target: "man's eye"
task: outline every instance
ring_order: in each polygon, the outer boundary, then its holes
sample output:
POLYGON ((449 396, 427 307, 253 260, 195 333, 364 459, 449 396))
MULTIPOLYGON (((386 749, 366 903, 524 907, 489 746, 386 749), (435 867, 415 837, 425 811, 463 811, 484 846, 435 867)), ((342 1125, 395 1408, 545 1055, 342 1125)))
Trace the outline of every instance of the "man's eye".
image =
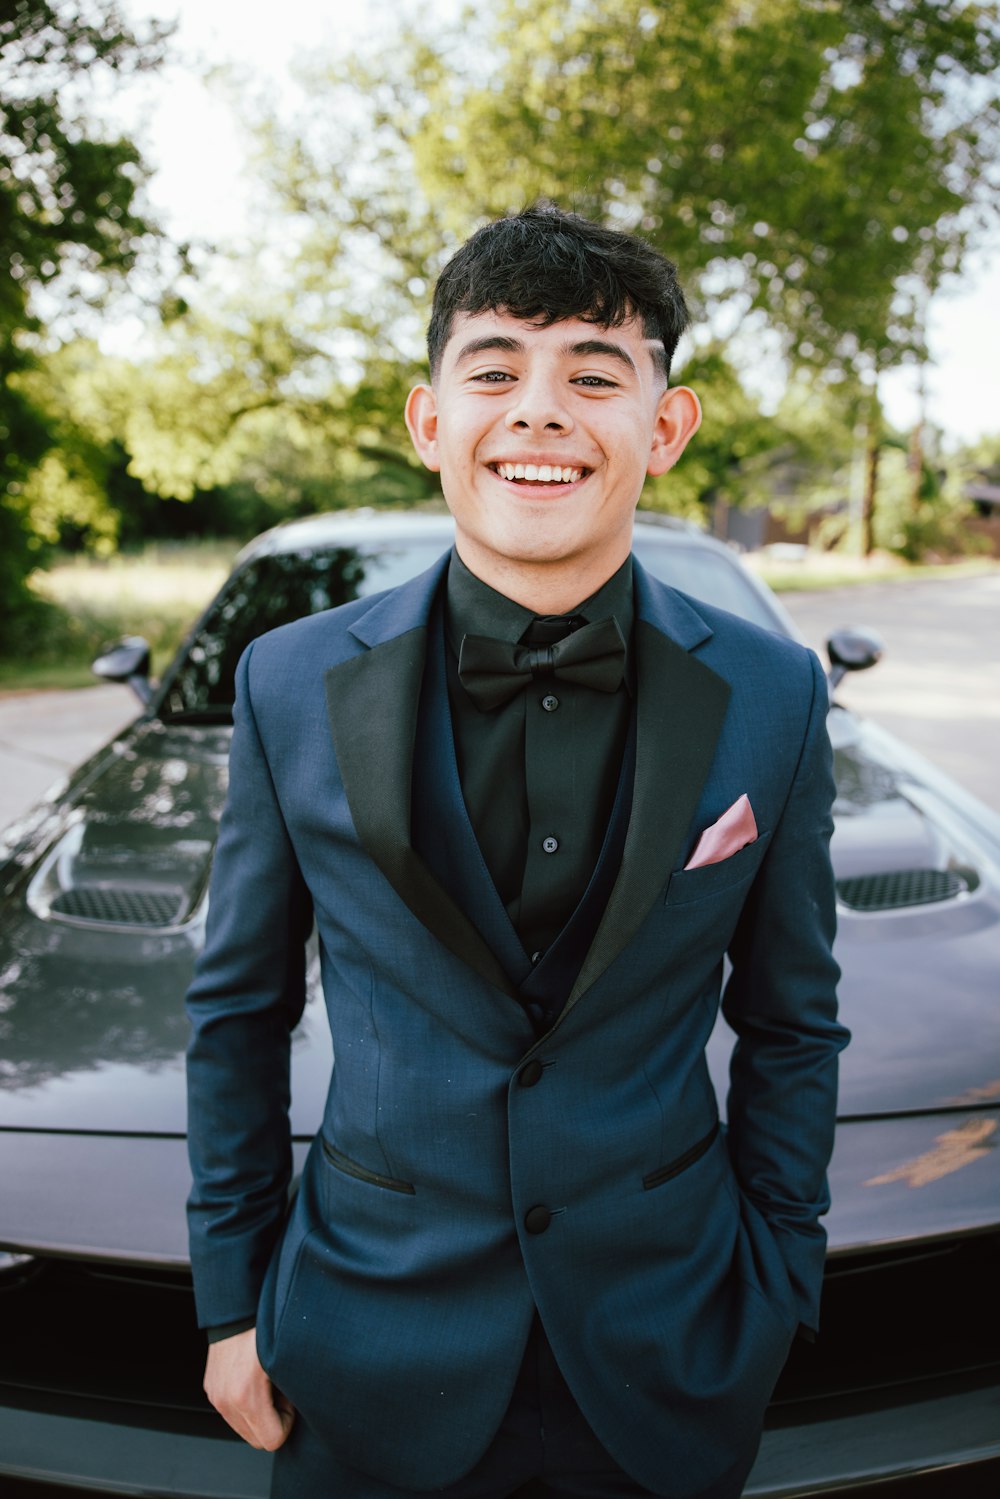
POLYGON ((608 378, 594 375, 583 375, 575 378, 574 383, 587 387, 596 388, 616 388, 616 382, 608 378))
POLYGON ((491 370, 476 374, 472 377, 474 381, 481 383, 503 383, 513 379, 513 376, 504 371, 495 370, 491 370))

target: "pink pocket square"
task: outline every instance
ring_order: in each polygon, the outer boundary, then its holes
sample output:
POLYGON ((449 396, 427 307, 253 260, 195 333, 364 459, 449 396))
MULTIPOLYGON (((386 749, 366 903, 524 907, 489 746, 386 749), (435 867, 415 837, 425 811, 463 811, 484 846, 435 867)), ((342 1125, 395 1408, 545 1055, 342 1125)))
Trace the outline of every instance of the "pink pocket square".
POLYGON ((690 870, 723 861, 756 840, 758 831, 748 797, 744 793, 717 821, 702 833, 688 862, 683 868, 690 870))

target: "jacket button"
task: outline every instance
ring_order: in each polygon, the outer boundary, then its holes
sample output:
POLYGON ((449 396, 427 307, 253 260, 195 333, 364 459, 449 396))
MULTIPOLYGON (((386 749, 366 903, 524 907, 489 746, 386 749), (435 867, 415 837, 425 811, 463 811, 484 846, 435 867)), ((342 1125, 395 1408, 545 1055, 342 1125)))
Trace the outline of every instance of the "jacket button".
POLYGON ((553 1212, 543 1205, 535 1205, 529 1209, 525 1215, 524 1224, 527 1231, 532 1234, 544 1233, 550 1224, 553 1212))
POLYGON ((522 1068, 518 1076, 519 1085, 526 1088, 534 1087, 540 1080, 544 1069, 542 1063, 536 1059, 532 1059, 522 1068))

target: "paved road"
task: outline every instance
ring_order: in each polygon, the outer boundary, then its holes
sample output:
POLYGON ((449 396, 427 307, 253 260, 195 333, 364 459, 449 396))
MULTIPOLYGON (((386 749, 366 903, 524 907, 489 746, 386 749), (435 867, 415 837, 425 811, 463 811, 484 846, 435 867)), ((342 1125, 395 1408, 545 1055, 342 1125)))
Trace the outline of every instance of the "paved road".
MULTIPOLYGON (((838 624, 865 624, 878 630, 886 642, 886 656, 874 670, 849 678, 839 693, 846 703, 883 724, 925 754, 995 809, 1000 810, 1000 576, 860 586, 782 596, 807 641, 824 655, 824 637, 838 624)), ((0 828, 26 809, 57 779, 134 717, 139 707, 128 689, 112 685, 67 692, 43 692, 0 696, 0 828)))
POLYGON ((118 685, 104 685, 70 691, 53 691, 1 694, 0 699, 0 829, 42 797, 46 790, 137 715, 140 705, 130 690, 118 685))
POLYGON ((826 662, 824 638, 839 624, 864 625, 876 629, 885 642, 885 656, 875 668, 846 678, 837 695, 848 706, 873 719, 917 749, 993 808, 1000 811, 1000 573, 981 577, 872 584, 781 596, 804 636, 826 662))

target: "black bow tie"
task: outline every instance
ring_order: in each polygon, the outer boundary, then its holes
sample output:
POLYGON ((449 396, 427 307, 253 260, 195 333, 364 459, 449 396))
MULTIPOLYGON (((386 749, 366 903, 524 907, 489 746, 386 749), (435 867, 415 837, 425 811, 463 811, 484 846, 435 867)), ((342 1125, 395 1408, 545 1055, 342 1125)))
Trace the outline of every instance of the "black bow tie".
POLYGON ((548 675, 609 693, 614 692, 623 681, 626 651, 624 639, 615 619, 610 617, 581 627, 553 644, 512 643, 483 636, 467 635, 463 637, 459 657, 459 679, 479 709, 488 710, 506 703, 535 677, 548 675))

